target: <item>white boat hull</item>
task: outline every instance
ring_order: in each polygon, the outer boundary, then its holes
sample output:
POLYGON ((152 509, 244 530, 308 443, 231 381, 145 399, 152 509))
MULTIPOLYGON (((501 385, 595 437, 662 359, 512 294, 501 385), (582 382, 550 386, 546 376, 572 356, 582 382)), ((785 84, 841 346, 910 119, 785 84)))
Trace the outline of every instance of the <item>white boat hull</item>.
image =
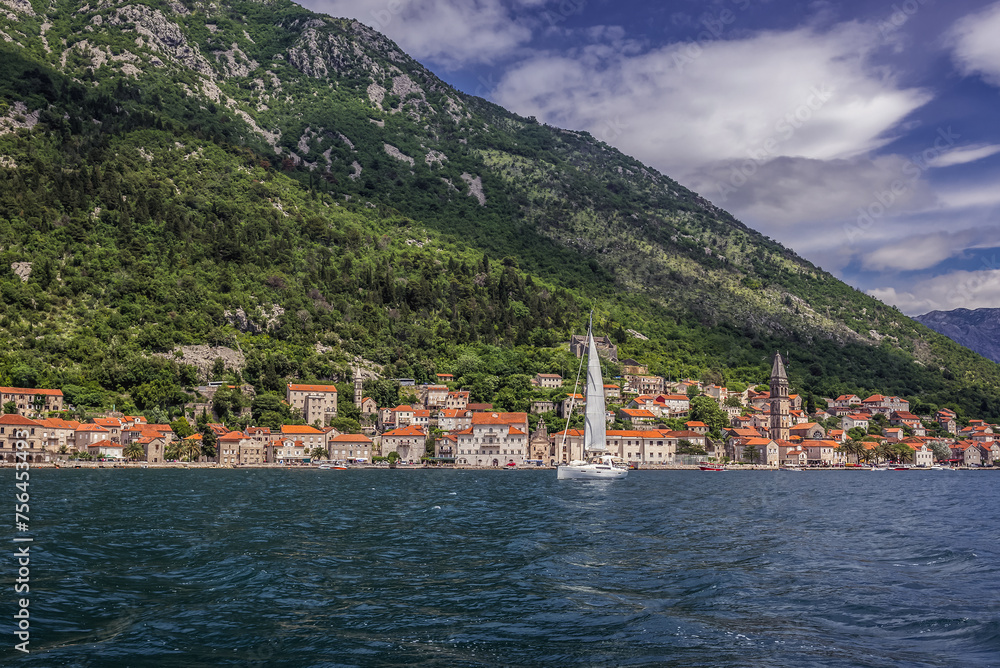
POLYGON ((620 479, 625 478, 628 474, 628 470, 619 468, 606 464, 585 464, 581 465, 562 465, 557 468, 557 479, 620 479))

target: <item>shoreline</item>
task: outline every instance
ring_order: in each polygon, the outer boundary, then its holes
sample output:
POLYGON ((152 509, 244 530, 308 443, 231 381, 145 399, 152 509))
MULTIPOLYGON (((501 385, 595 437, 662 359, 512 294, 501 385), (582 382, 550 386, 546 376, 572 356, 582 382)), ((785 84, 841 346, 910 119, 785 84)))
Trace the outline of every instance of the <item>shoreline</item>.
MULTIPOLYGON (((320 469, 318 465, 291 466, 278 464, 251 464, 234 466, 215 463, 161 463, 149 464, 142 462, 116 463, 110 462, 72 462, 59 464, 48 462, 44 463, 30 463, 30 469, 94 469, 123 470, 165 469, 216 470, 252 470, 320 471, 330 469, 320 469)), ((547 466, 491 467, 480 467, 464 465, 431 466, 417 465, 406 465, 394 467, 373 465, 353 465, 344 470, 457 470, 480 471, 554 471, 559 467, 547 466)), ((641 467, 629 471, 697 471, 701 469, 696 465, 674 465, 666 466, 658 465, 641 467)), ((872 467, 861 466, 857 467, 805 467, 796 470, 806 472, 839 471, 844 472, 871 471, 872 467)), ((781 468, 755 465, 727 465, 725 471, 741 471, 774 472, 781 471, 781 468)), ((955 467, 949 470, 978 471, 1000 471, 1000 467, 955 467)), ((0 469, 16 469, 16 463, 1 462, 0 469)), ((931 471, 936 469, 926 468, 910 468, 909 471, 931 471)))

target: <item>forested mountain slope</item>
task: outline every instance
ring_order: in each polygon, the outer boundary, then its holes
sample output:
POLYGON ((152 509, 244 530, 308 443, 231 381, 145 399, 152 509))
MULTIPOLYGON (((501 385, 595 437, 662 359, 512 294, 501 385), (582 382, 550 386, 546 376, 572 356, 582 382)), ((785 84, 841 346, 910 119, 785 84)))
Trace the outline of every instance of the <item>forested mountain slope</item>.
POLYGON ((0 384, 68 386, 79 403, 134 402, 140 408, 176 409, 196 375, 169 355, 178 345, 208 343, 235 347, 247 356, 243 377, 263 389, 278 390, 285 378, 343 378, 356 356, 386 365, 385 374, 431 380, 435 371, 463 371, 482 399, 522 383, 524 375, 569 365, 558 345, 580 330, 592 305, 598 312, 597 326, 658 374, 756 382, 767 377, 766 355, 778 348, 790 351, 792 383, 801 391, 820 395, 872 391, 903 395, 985 416, 1000 416, 998 367, 825 273, 682 186, 589 135, 539 124, 449 87, 383 36, 357 22, 316 15, 290 2, 53 2, 4 0, 0 18, 0 224, 0 384))

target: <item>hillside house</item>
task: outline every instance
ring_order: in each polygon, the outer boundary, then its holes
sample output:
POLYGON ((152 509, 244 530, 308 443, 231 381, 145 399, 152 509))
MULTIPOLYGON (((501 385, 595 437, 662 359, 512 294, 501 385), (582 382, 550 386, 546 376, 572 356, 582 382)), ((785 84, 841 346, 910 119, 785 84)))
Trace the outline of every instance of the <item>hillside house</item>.
POLYGON ((17 414, 26 417, 39 416, 48 412, 57 412, 63 410, 63 393, 60 389, 0 387, 0 407, 10 402, 15 404, 17 414))
POLYGON ((299 411, 306 423, 311 424, 326 425, 333 419, 337 417, 337 388, 333 385, 301 384, 293 384, 289 383, 286 387, 286 401, 292 409, 299 411))

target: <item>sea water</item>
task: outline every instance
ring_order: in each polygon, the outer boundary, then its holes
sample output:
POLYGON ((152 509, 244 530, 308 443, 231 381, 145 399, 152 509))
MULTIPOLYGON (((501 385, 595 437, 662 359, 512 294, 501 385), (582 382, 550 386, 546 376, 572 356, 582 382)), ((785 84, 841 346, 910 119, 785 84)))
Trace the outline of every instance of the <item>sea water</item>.
MULTIPOLYGON (((1000 666, 1000 562, 999 475, 992 472, 948 471, 867 472, 634 471, 622 481, 557 480, 553 470, 32 470, 31 654, 14 651, 14 595, 9 584, 0 661, 5 665, 54 666, 686 666, 1000 666)), ((14 494, 13 470, 1 474, 14 494)))

